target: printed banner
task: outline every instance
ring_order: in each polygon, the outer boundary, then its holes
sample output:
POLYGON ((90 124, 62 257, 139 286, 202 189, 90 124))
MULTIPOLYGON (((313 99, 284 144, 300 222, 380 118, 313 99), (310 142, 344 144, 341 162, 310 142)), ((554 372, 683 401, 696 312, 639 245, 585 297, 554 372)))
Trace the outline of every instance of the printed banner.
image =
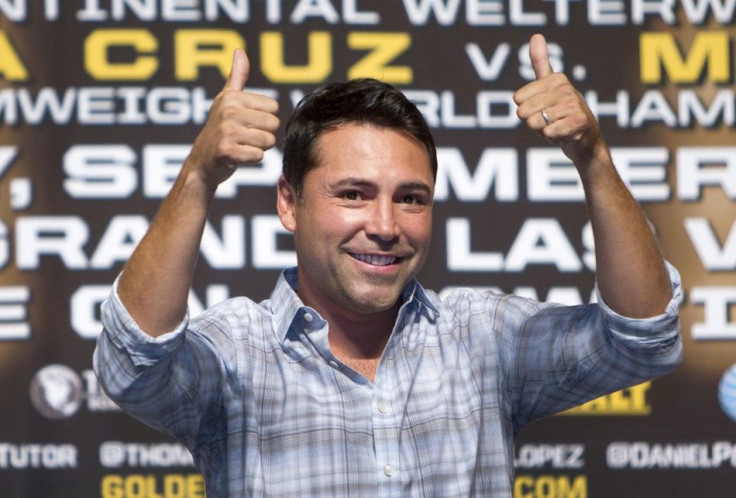
MULTIPOLYGON (((441 293, 457 286, 498 289, 544 300, 573 304, 593 300, 595 261, 582 189, 575 170, 558 149, 516 119, 512 93, 535 77, 527 53, 529 36, 539 31, 548 38, 553 68, 569 76, 599 119, 620 173, 657 231, 664 255, 681 271, 686 297, 681 317, 686 359, 676 374, 614 393, 528 427, 516 441, 514 497, 732 496, 736 477, 736 162, 734 74, 735 2, 728 0, 540 0, 0 0, 0 482, 3 496, 41 497, 170 498, 204 496, 204 484, 184 447, 121 413, 101 392, 90 364, 100 325, 99 306, 168 191, 229 70, 233 48, 244 46, 252 63, 248 88, 277 98, 283 122, 303 95, 327 81, 372 76, 396 85, 421 108, 436 137, 439 158, 432 253, 419 280, 441 293)), ((193 314, 230 296, 245 295, 259 301, 269 295, 280 270, 296 263, 293 247, 275 212, 275 186, 281 170, 280 142, 257 166, 240 168, 218 192, 203 239, 189 306, 193 314)))

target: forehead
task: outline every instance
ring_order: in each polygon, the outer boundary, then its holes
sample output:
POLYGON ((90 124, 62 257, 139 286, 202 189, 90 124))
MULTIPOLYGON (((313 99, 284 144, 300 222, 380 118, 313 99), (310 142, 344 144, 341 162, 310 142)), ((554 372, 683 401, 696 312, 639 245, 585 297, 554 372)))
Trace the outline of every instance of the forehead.
POLYGON ((426 176, 430 184, 434 183, 431 163, 428 151, 414 136, 402 130, 361 123, 347 123, 320 134, 315 143, 315 169, 325 168, 334 170, 349 169, 355 172, 382 174, 426 176))

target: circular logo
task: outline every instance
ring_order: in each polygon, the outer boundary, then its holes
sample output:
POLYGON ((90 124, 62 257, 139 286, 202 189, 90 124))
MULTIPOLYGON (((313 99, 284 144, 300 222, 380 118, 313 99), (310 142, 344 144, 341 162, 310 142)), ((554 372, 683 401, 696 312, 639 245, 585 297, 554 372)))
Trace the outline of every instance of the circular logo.
POLYGON ((736 421, 736 364, 734 364, 725 372, 719 384, 718 391, 718 395, 721 406, 724 411, 732 420, 736 421))
POLYGON ((37 410, 44 416, 51 419, 60 419, 67 418, 75 414, 79 408, 83 395, 83 386, 80 377, 71 369, 63 365, 53 364, 45 367, 38 371, 32 380, 30 390, 30 398, 37 410))

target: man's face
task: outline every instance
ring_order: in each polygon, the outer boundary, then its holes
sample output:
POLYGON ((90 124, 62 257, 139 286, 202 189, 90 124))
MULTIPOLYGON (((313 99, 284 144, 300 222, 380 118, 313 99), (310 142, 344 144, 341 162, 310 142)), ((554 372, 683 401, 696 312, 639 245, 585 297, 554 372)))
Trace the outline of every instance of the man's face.
POLYGON ((297 199, 291 186, 282 179, 279 185, 279 213, 286 228, 293 232, 298 259, 299 295, 304 302, 321 312, 371 314, 389 310, 397 304, 400 294, 410 279, 414 277, 425 262, 431 238, 432 203, 434 183, 429 156, 425 149, 406 134, 386 128, 363 124, 349 123, 321 135, 316 142, 317 166, 305 175, 301 199, 297 199))

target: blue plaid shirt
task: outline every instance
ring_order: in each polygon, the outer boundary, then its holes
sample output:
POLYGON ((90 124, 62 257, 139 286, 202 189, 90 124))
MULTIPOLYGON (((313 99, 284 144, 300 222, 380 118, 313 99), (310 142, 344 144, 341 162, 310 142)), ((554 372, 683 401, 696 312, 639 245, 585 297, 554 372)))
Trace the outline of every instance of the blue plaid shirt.
POLYGON ((414 281, 403 291, 403 304, 372 383, 341 363, 328 348, 328 324, 296 296, 296 270, 284 271, 270 299, 259 304, 242 297, 230 299, 183 323, 173 332, 154 339, 141 332, 114 292, 103 306, 103 329, 93 363, 106 393, 124 409, 151 426, 174 436, 189 448, 206 481, 208 496, 323 496, 408 497, 511 496, 513 480, 513 439, 519 429, 530 422, 600 395, 673 371, 681 358, 678 312, 682 292, 678 273, 668 265, 675 294, 664 315, 644 320, 624 319, 600 303, 572 307, 542 303, 510 295, 457 290, 443 300, 414 281))

